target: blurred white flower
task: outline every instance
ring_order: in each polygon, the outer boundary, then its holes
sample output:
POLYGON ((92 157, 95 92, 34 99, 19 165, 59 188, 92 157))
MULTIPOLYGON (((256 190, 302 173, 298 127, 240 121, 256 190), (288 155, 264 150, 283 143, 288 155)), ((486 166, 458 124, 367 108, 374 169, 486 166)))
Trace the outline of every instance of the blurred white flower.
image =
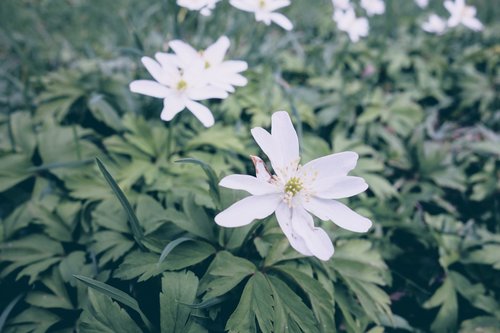
POLYGON ((241 10, 254 13, 255 17, 258 22, 263 21, 266 25, 270 25, 272 21, 286 30, 293 30, 293 25, 287 17, 280 13, 275 13, 276 10, 290 5, 290 0, 230 0, 230 4, 235 7, 241 10))
POLYGON ((201 121, 204 126, 209 127, 214 124, 214 118, 210 110, 198 101, 214 98, 223 99, 227 97, 229 92, 234 92, 234 86, 243 86, 247 84, 247 80, 238 73, 247 69, 247 63, 243 61, 223 61, 230 43, 227 37, 223 36, 204 51, 198 52, 189 45, 179 40, 171 41, 169 44, 176 54, 159 53, 155 55, 156 60, 148 57, 142 57, 142 62, 155 81, 151 80, 138 80, 131 82, 129 89, 133 92, 164 99, 164 106, 161 116, 162 120, 169 121, 186 108, 190 111, 201 121))
POLYGON ((385 11, 385 2, 382 0, 361 0, 360 6, 361 5, 366 11, 368 16, 376 15, 380 15, 384 13, 385 11))
POLYGON ((429 2, 429 0, 415 0, 415 3, 421 8, 426 8, 428 6, 429 2))
POLYGON ((332 4, 333 4, 335 10, 346 10, 352 8, 352 4, 351 4, 350 0, 332 0, 332 4))
POLYGON ((479 31, 483 29, 483 25, 476 17, 476 8, 472 6, 468 6, 465 4, 465 0, 458 0, 452 1, 448 0, 444 2, 444 5, 449 12, 450 12, 451 16, 448 20, 448 27, 455 27, 461 24, 475 31, 479 31))
POLYGON ((338 29, 347 32, 349 37, 352 42, 358 42, 361 37, 367 37, 369 30, 369 24, 367 19, 363 17, 359 18, 356 17, 353 9, 352 8, 345 11, 337 10, 334 12, 333 19, 337 24, 338 29))
POLYGON ((273 114, 271 134, 262 128, 252 128, 252 134, 257 143, 268 157, 276 174, 271 176, 260 157, 252 157, 256 167, 256 177, 245 175, 231 175, 221 179, 220 186, 249 192, 251 195, 235 203, 215 217, 215 223, 225 227, 237 227, 246 225, 257 219, 265 218, 274 212, 280 226, 293 248, 302 254, 309 256, 313 255, 322 260, 327 260, 334 254, 334 248, 328 235, 323 229, 315 227, 312 214, 323 220, 331 220, 340 227, 355 232, 366 232, 372 225, 371 221, 353 211, 335 199, 350 197, 365 191, 368 187, 363 178, 346 175, 356 166, 358 155, 353 152, 343 152, 316 159, 301 166, 300 162, 298 137, 287 112, 281 111, 273 114))
POLYGON ((215 8, 216 3, 220 1, 221 0, 177 0, 177 4, 190 10, 199 11, 202 15, 207 16, 211 15, 211 11, 215 8))
POLYGON ((422 24, 422 29, 427 32, 432 33, 438 34, 439 35, 445 32, 447 25, 445 20, 435 14, 431 14, 428 19, 427 21, 422 24))
POLYGON ((194 69, 201 71, 208 81, 210 85, 223 89, 228 92, 234 92, 234 86, 245 86, 248 80, 238 73, 245 71, 248 67, 246 61, 224 61, 224 58, 230 45, 230 41, 226 36, 222 36, 213 44, 203 51, 197 51, 185 42, 178 40, 172 41, 168 44, 174 51, 179 60, 179 67, 185 70, 194 69))

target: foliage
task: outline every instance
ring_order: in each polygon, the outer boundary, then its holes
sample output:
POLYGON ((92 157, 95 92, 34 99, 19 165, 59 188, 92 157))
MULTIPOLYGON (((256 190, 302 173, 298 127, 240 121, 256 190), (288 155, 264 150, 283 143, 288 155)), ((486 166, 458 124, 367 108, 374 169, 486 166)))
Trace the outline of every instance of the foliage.
POLYGON ((174 1, 24 1, 4 0, 0 2, 0 138, 0 328, 7 332, 138 332, 145 331, 178 332, 379 332, 383 331, 494 332, 500 330, 499 294, 500 244, 499 227, 500 27, 494 20, 500 14, 492 1, 475 1, 486 31, 477 34, 460 28, 440 37, 425 34, 417 26, 427 15, 409 2, 387 1, 387 16, 371 19, 371 36, 355 45, 333 27, 329 0, 311 6, 307 1, 295 1, 285 12, 297 25, 292 33, 254 23, 253 18, 222 2, 209 18, 176 7, 174 1), (343 231, 330 224, 323 225, 336 244, 336 253, 330 262, 303 257, 290 248, 274 217, 237 230, 216 227, 213 216, 243 195, 215 186, 223 174, 254 172, 248 155, 259 152, 248 131, 255 126, 269 126, 271 112, 280 109, 290 110, 302 141, 304 162, 335 151, 354 150, 362 156, 355 173, 368 181, 369 191, 349 204, 375 221, 373 231, 362 236, 343 231), (126 86, 132 79, 146 75, 139 65, 139 57, 163 49, 166 41, 179 36, 202 49, 224 33, 232 40, 231 57, 249 61, 249 84, 222 102, 210 102, 217 124, 207 131, 186 112, 167 124, 159 119, 160 102, 131 94, 126 86))

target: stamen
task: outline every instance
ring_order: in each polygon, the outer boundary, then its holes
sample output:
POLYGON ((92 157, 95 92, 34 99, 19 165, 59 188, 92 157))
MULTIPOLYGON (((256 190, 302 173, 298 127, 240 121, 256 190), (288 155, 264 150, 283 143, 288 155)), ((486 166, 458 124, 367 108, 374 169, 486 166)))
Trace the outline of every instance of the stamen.
POLYGON ((303 189, 303 184, 300 178, 296 177, 291 177, 285 185, 285 189, 284 189, 286 193, 291 195, 293 197, 303 189))
POLYGON ((182 79, 177 83, 177 90, 182 90, 186 89, 187 85, 187 82, 182 79))

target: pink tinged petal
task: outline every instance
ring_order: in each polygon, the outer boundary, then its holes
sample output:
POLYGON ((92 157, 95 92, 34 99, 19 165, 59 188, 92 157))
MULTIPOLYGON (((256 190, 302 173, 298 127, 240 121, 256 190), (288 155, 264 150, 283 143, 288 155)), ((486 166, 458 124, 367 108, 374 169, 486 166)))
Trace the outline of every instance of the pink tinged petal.
POLYGON ((292 211, 285 203, 281 202, 278 206, 276 210, 276 217, 280 227, 287 238, 291 246, 298 252, 306 256, 310 256, 313 255, 307 246, 304 240, 293 230, 292 225, 292 211))
POLYGON ((164 98, 170 95, 170 89, 166 87, 155 81, 147 80, 137 80, 130 83, 129 87, 132 92, 158 98, 164 98))
POLYGON ((304 208, 308 210, 308 211, 322 220, 330 220, 340 227, 353 232, 367 232, 373 223, 368 219, 360 215, 349 208, 345 205, 337 201, 313 197, 304 203, 304 208))
POLYGON ((468 18, 463 20, 463 24, 469 28, 475 31, 479 31, 483 29, 483 26, 481 22, 477 19, 473 17, 472 18, 468 18))
POLYGON ((452 14, 453 14, 455 10, 455 6, 452 1, 451 1, 448 0, 444 2, 444 5, 447 10, 452 14))
POLYGON ((331 176, 337 177, 346 176, 348 172, 355 168, 359 156, 356 152, 346 151, 325 156, 311 161, 307 163, 303 166, 304 171, 308 173, 312 173, 316 174, 316 180, 319 181, 324 178, 333 177, 331 176))
POLYGON ((448 27, 455 27, 459 25, 460 23, 460 17, 458 16, 452 16, 448 19, 447 23, 448 27))
POLYGON ((180 112, 185 108, 185 104, 183 100, 180 98, 176 98, 171 96, 164 99, 164 107, 161 113, 161 119, 165 121, 169 121, 171 120, 180 112))
POLYGON ((253 195, 262 195, 266 194, 277 193, 278 191, 277 187, 268 182, 253 176, 245 175, 232 175, 224 177, 220 182, 219 185, 223 187, 238 190, 243 190, 248 192, 253 195))
POLYGON ((247 225, 256 219, 262 219, 267 217, 274 212, 281 201, 281 197, 276 194, 267 194, 269 195, 249 196, 235 203, 220 213, 215 218, 215 222, 219 225, 225 227, 238 227, 247 225))
POLYGON ((264 129, 260 127, 256 127, 256 128, 251 129, 251 133, 254 139, 261 149, 271 161, 274 159, 274 150, 273 139, 270 133, 268 132, 264 129))
POLYGON ((314 188, 315 196, 325 199, 334 199, 347 198, 356 195, 365 191, 368 187, 368 185, 363 178, 359 177, 349 176, 343 176, 345 177, 326 178, 316 183, 316 187, 314 188))
POLYGON ((271 160, 275 169, 275 172, 286 172, 282 170, 277 169, 287 169, 285 168, 295 169, 300 159, 299 152, 299 144, 297 134, 294 128, 290 117, 286 111, 277 111, 272 116, 272 125, 271 134, 273 139, 274 149, 274 156, 268 156, 271 160))
POLYGON ((272 21, 284 29, 288 31, 290 31, 293 29, 293 25, 292 23, 287 17, 280 13, 271 13, 270 16, 271 21, 272 21))
POLYGON ((230 45, 230 43, 229 39, 225 36, 221 36, 216 42, 208 47, 204 52, 204 56, 207 61, 213 66, 213 65, 218 64, 222 62, 227 51, 230 45))
POLYGON ((304 209, 299 206, 292 209, 292 228, 304 241, 307 247, 312 254, 321 260, 325 261, 331 258, 334 252, 334 248, 331 240, 326 232, 320 228, 315 228, 312 216, 304 209))
POLYGON ((272 177, 262 159, 257 156, 250 156, 254 165, 256 173, 257 178, 266 182, 270 182, 272 178, 272 177))
POLYGON ((202 88, 190 89, 188 92, 188 96, 190 99, 197 100, 203 100, 215 98, 222 99, 224 99, 228 97, 228 93, 224 90, 216 87, 212 87, 208 86, 202 88))
POLYGON ((158 62, 151 58, 147 57, 142 57, 141 60, 143 64, 154 79, 160 83, 164 85, 170 85, 171 82, 167 79, 167 75, 158 62))
POLYGON ((187 101, 186 102, 186 106, 205 127, 211 127, 214 123, 214 118, 210 110, 205 106, 199 103, 194 101, 189 100, 187 101))

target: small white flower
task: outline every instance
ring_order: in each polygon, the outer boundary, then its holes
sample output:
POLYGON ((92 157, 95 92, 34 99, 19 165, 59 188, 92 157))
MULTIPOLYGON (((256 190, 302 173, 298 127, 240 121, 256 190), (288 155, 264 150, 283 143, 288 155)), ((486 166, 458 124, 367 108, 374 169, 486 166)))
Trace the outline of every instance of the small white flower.
POLYGON ((270 25, 272 21, 286 30, 293 30, 293 25, 289 19, 285 16, 283 14, 274 12, 276 10, 290 5, 290 0, 230 0, 230 4, 235 7, 241 10, 254 13, 255 17, 258 22, 263 22, 267 25, 270 25))
POLYGON ((445 20, 435 14, 431 14, 428 19, 427 21, 422 24, 422 29, 427 32, 432 33, 434 33, 440 35, 444 33, 446 29, 447 25, 445 20))
POLYGON ((228 92, 234 92, 234 86, 245 86, 248 80, 239 73, 244 71, 249 67, 245 61, 223 61, 231 42, 226 36, 222 36, 213 44, 203 51, 197 51, 185 42, 178 40, 172 41, 168 44, 175 52, 179 60, 179 67, 185 70, 195 69, 203 73, 203 75, 208 81, 210 85, 224 90, 228 92))
POLYGON ((182 7, 184 7, 190 10, 196 11, 200 11, 201 15, 207 16, 211 15, 211 11, 215 8, 216 3, 220 1, 221 0, 177 0, 177 4, 182 7))
POLYGON ((429 2, 429 0, 415 0, 415 3, 421 8, 426 8, 428 6, 429 2))
POLYGON ((368 16, 376 15, 380 15, 384 13, 385 11, 385 2, 382 0, 361 0, 361 7, 363 7, 366 11, 368 16))
POLYGON ((351 4, 350 0, 332 0, 332 4, 333 4, 335 10, 346 10, 352 8, 352 4, 351 4))
POLYGON ((355 232, 366 232, 372 225, 371 221, 353 211, 335 199, 351 197, 364 191, 369 187, 362 178, 346 175, 356 166, 358 155, 353 152, 344 152, 330 155, 316 159, 301 166, 300 162, 298 138, 288 113, 281 111, 273 114, 271 134, 262 128, 252 128, 252 134, 257 143, 269 159, 276 174, 271 176, 260 158, 252 157, 256 167, 256 177, 245 175, 231 175, 222 179, 219 185, 227 188, 248 191, 251 195, 235 203, 215 217, 215 223, 225 227, 237 227, 246 225, 257 219, 262 219, 274 213, 280 226, 293 248, 302 254, 309 256, 313 255, 322 260, 328 260, 335 252, 330 238, 323 229, 315 227, 312 214, 323 220, 331 220, 340 227, 355 232))
POLYGON ((352 8, 345 11, 337 10, 334 12, 333 19, 337 24, 338 29, 347 32, 349 37, 352 42, 358 42, 361 37, 367 37, 369 30, 369 24, 367 19, 363 17, 359 18, 356 17, 353 9, 352 8))
POLYGON ((461 24, 475 31, 479 31, 483 29, 483 25, 476 17, 476 8, 472 6, 468 6, 465 4, 465 0, 458 0, 452 1, 448 0, 444 2, 444 5, 449 12, 450 12, 451 16, 448 20, 448 27, 455 27, 461 24))

